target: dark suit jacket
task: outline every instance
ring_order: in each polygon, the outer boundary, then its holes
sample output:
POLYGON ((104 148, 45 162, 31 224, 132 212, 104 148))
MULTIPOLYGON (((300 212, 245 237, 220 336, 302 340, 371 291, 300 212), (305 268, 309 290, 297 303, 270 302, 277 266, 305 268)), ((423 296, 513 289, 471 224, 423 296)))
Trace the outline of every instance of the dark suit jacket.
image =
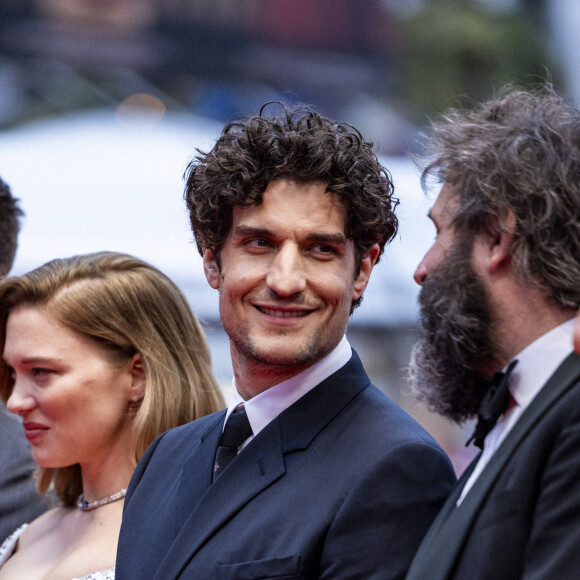
POLYGON ((48 503, 37 494, 33 475, 36 465, 31 455, 30 445, 24 436, 24 430, 17 417, 11 415, 7 410, 4 405, 0 403, 0 543, 18 527, 22 524, 30 522, 48 508, 48 503))
POLYGON ((415 558, 407 579, 414 580, 470 579, 511 580, 521 578, 551 580, 575 579, 580 577, 580 357, 572 353, 561 365, 534 399, 495 453, 458 508, 455 503, 477 459, 461 478, 429 532, 415 558))
POLYGON ((448 459, 431 437, 369 381, 356 354, 345 366, 283 412, 248 444, 214 484, 210 484, 215 452, 222 429, 225 412, 217 413, 163 434, 150 447, 138 465, 127 494, 117 560, 116 579, 229 579, 402 578, 427 528, 456 480, 448 459))

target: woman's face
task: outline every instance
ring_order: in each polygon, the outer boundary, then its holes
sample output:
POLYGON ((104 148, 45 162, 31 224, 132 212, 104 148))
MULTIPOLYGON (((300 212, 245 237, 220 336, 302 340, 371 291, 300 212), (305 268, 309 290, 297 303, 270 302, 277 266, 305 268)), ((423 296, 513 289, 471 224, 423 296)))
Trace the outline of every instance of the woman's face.
POLYGON ((23 305, 12 311, 7 320, 4 359, 14 379, 13 391, 7 403, 8 409, 22 417, 26 436, 31 445, 35 461, 43 467, 62 467, 78 463, 82 466, 92 464, 103 467, 121 454, 130 453, 130 431, 131 415, 128 411, 129 402, 145 383, 138 355, 121 367, 112 363, 99 345, 62 325, 45 309, 23 305))

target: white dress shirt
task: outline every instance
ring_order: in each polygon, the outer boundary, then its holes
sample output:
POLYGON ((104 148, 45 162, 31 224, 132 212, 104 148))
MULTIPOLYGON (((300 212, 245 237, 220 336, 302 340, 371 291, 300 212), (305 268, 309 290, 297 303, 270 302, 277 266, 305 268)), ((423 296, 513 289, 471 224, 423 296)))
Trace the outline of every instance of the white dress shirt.
POLYGON ((539 391, 563 361, 572 351, 572 340, 575 323, 575 319, 571 319, 538 338, 513 358, 519 360, 509 377, 509 390, 516 404, 500 417, 494 427, 486 437, 480 459, 466 483, 458 500, 457 505, 461 503, 495 452, 539 391))
POLYGON ((232 379, 232 395, 227 409, 226 420, 239 404, 244 403, 245 410, 252 429, 253 434, 240 448, 242 448, 274 419, 285 410, 320 383, 342 367, 349 361, 352 355, 351 346, 344 335, 337 347, 326 356, 305 370, 293 377, 271 387, 252 398, 246 401, 240 396, 235 383, 235 378, 232 379))

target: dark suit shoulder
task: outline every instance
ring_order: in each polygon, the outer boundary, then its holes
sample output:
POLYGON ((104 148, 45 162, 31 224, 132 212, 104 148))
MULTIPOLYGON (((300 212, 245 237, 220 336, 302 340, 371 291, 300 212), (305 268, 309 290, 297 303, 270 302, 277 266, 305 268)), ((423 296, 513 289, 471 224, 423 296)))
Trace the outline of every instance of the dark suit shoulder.
POLYGON ((166 431, 164 435, 169 437, 168 441, 177 442, 185 438, 186 439, 195 434, 203 434, 204 431, 213 427, 215 423, 221 421, 225 415, 226 409, 222 409, 222 410, 212 413, 185 424, 166 431))
POLYGON ((49 508, 49 501, 38 495, 33 475, 36 465, 32 457, 29 442, 25 439, 22 426, 17 418, 10 415, 4 406, 0 405, 0 468, 0 542, 22 524, 30 522, 49 508))
POLYGON ((144 458, 148 463, 152 458, 147 459, 146 455, 155 455, 158 459, 162 454, 175 466, 181 459, 185 460, 196 446, 198 442, 203 441, 205 435, 221 424, 225 415, 225 409, 224 409, 169 430, 158 436, 147 451, 144 458))
POLYGON ((389 449, 397 446, 414 443, 428 446, 443 452, 436 441, 419 423, 375 386, 371 384, 360 393, 349 410, 353 415, 357 415, 362 430, 373 434, 380 442, 388 443, 389 449))

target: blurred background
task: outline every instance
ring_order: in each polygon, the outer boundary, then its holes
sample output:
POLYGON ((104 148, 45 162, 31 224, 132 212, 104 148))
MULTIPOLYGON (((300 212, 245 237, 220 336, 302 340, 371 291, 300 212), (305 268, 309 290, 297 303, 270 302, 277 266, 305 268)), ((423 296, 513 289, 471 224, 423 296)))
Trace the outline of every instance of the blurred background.
POLYGON ((334 119, 353 123, 376 147, 380 158, 391 172, 400 198, 401 231, 375 270, 362 307, 352 317, 348 333, 374 382, 429 429, 451 456, 459 473, 473 454, 463 446, 473 426, 457 426, 433 415, 416 402, 405 381, 405 369, 415 334, 417 289, 411 275, 435 235, 426 215, 431 203, 424 195, 411 158, 429 121, 451 105, 462 105, 489 97, 506 82, 526 85, 550 78, 559 90, 580 103, 579 53, 580 4, 573 0, 4 0, 0 1, 0 175, 10 185, 26 213, 14 273, 22 273, 52 258, 105 249, 130 252, 160 267, 180 285, 205 326, 212 350, 214 370, 225 390, 230 389, 231 371, 228 344, 219 322, 216 293, 207 286, 189 228, 182 198, 182 174, 197 148, 208 150, 228 121, 257 112, 266 101, 305 102, 334 119))

